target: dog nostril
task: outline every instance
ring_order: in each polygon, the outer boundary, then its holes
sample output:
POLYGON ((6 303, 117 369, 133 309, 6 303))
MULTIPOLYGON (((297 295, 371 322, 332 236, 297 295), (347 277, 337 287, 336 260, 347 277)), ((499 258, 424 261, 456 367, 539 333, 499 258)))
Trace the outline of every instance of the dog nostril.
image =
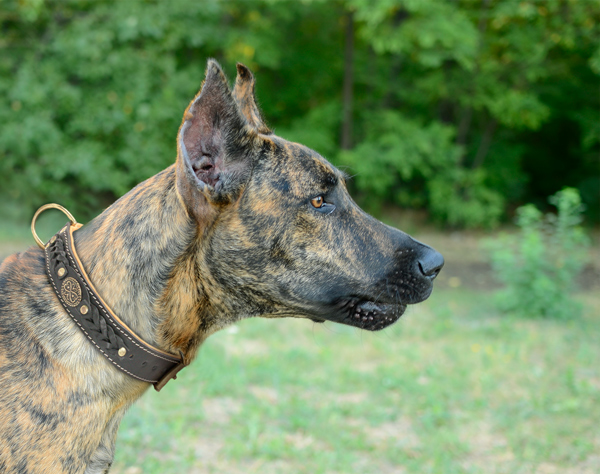
POLYGON ((419 268, 422 274, 426 277, 432 280, 436 278, 442 268, 444 264, 444 259, 442 255, 438 252, 432 249, 431 248, 418 262, 419 268))

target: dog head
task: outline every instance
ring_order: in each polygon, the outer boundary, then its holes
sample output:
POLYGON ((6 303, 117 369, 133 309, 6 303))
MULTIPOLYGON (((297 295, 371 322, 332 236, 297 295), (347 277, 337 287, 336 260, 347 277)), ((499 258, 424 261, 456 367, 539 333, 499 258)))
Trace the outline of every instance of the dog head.
POLYGON ((379 330, 395 322, 405 311, 406 305, 421 302, 431 294, 433 281, 444 264, 439 253, 398 230, 383 224, 361 210, 352 200, 346 188, 346 176, 317 153, 304 146, 276 136, 264 123, 254 98, 254 76, 245 66, 239 65, 234 91, 230 90, 226 78, 218 64, 211 60, 207 65, 206 78, 200 91, 187 108, 178 134, 177 189, 188 212, 198 224, 199 242, 197 250, 205 277, 211 280, 211 298, 219 300, 218 306, 232 313, 248 316, 280 317, 285 316, 305 317, 317 321, 329 320, 370 330, 379 330))

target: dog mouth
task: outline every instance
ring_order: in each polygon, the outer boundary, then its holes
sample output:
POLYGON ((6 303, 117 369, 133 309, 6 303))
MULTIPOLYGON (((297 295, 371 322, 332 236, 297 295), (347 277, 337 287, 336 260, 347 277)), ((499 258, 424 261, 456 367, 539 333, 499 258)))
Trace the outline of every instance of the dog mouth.
POLYGON ((332 315, 324 318, 310 318, 316 322, 323 322, 324 319, 370 331, 376 331, 381 330, 395 323, 405 312, 407 305, 397 302, 393 303, 377 302, 355 298, 351 298, 340 302, 334 306, 334 310, 332 315))
POLYGON ((377 331, 385 328, 396 322, 404 313, 407 307, 405 304, 391 304, 377 303, 370 301, 362 301, 351 307, 349 313, 343 323, 363 329, 371 331, 377 331))
POLYGON ((381 285, 373 291, 362 291, 352 294, 341 295, 322 306, 308 317, 315 322, 322 322, 326 320, 337 323, 351 326, 370 331, 379 331, 392 325, 404 314, 409 304, 417 304, 427 299, 431 294, 433 287, 431 279, 423 279, 411 285, 403 284, 403 278, 396 282, 390 282, 386 280, 385 285, 381 285))

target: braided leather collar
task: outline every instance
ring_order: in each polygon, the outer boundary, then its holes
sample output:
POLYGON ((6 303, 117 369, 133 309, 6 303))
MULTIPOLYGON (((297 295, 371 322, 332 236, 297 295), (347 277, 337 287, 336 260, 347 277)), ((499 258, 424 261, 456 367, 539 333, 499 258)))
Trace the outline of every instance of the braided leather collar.
POLYGON ((58 298, 66 311, 92 344, 115 366, 130 376, 142 381, 152 383, 157 392, 185 366, 182 352, 179 357, 164 352, 146 343, 137 336, 111 311, 92 285, 76 253, 73 243, 73 231, 82 226, 68 224, 55 235, 45 247, 46 265, 47 273, 58 298))

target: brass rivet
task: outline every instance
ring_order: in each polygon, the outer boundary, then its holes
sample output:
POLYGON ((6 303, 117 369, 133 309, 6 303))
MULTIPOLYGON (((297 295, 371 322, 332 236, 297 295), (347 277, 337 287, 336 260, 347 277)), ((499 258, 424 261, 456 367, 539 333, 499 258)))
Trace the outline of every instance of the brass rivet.
POLYGON ((82 305, 80 309, 81 314, 87 314, 89 310, 89 309, 86 305, 82 305))
POLYGON ((64 276, 66 272, 65 268, 60 268, 58 271, 58 275, 59 277, 63 277, 64 276))
POLYGON ((126 355, 126 351, 127 352, 125 348, 121 348, 118 350, 118 354, 120 357, 124 357, 126 355))
POLYGON ((54 243, 56 240, 56 235, 52 237, 50 241, 52 243, 54 243))

